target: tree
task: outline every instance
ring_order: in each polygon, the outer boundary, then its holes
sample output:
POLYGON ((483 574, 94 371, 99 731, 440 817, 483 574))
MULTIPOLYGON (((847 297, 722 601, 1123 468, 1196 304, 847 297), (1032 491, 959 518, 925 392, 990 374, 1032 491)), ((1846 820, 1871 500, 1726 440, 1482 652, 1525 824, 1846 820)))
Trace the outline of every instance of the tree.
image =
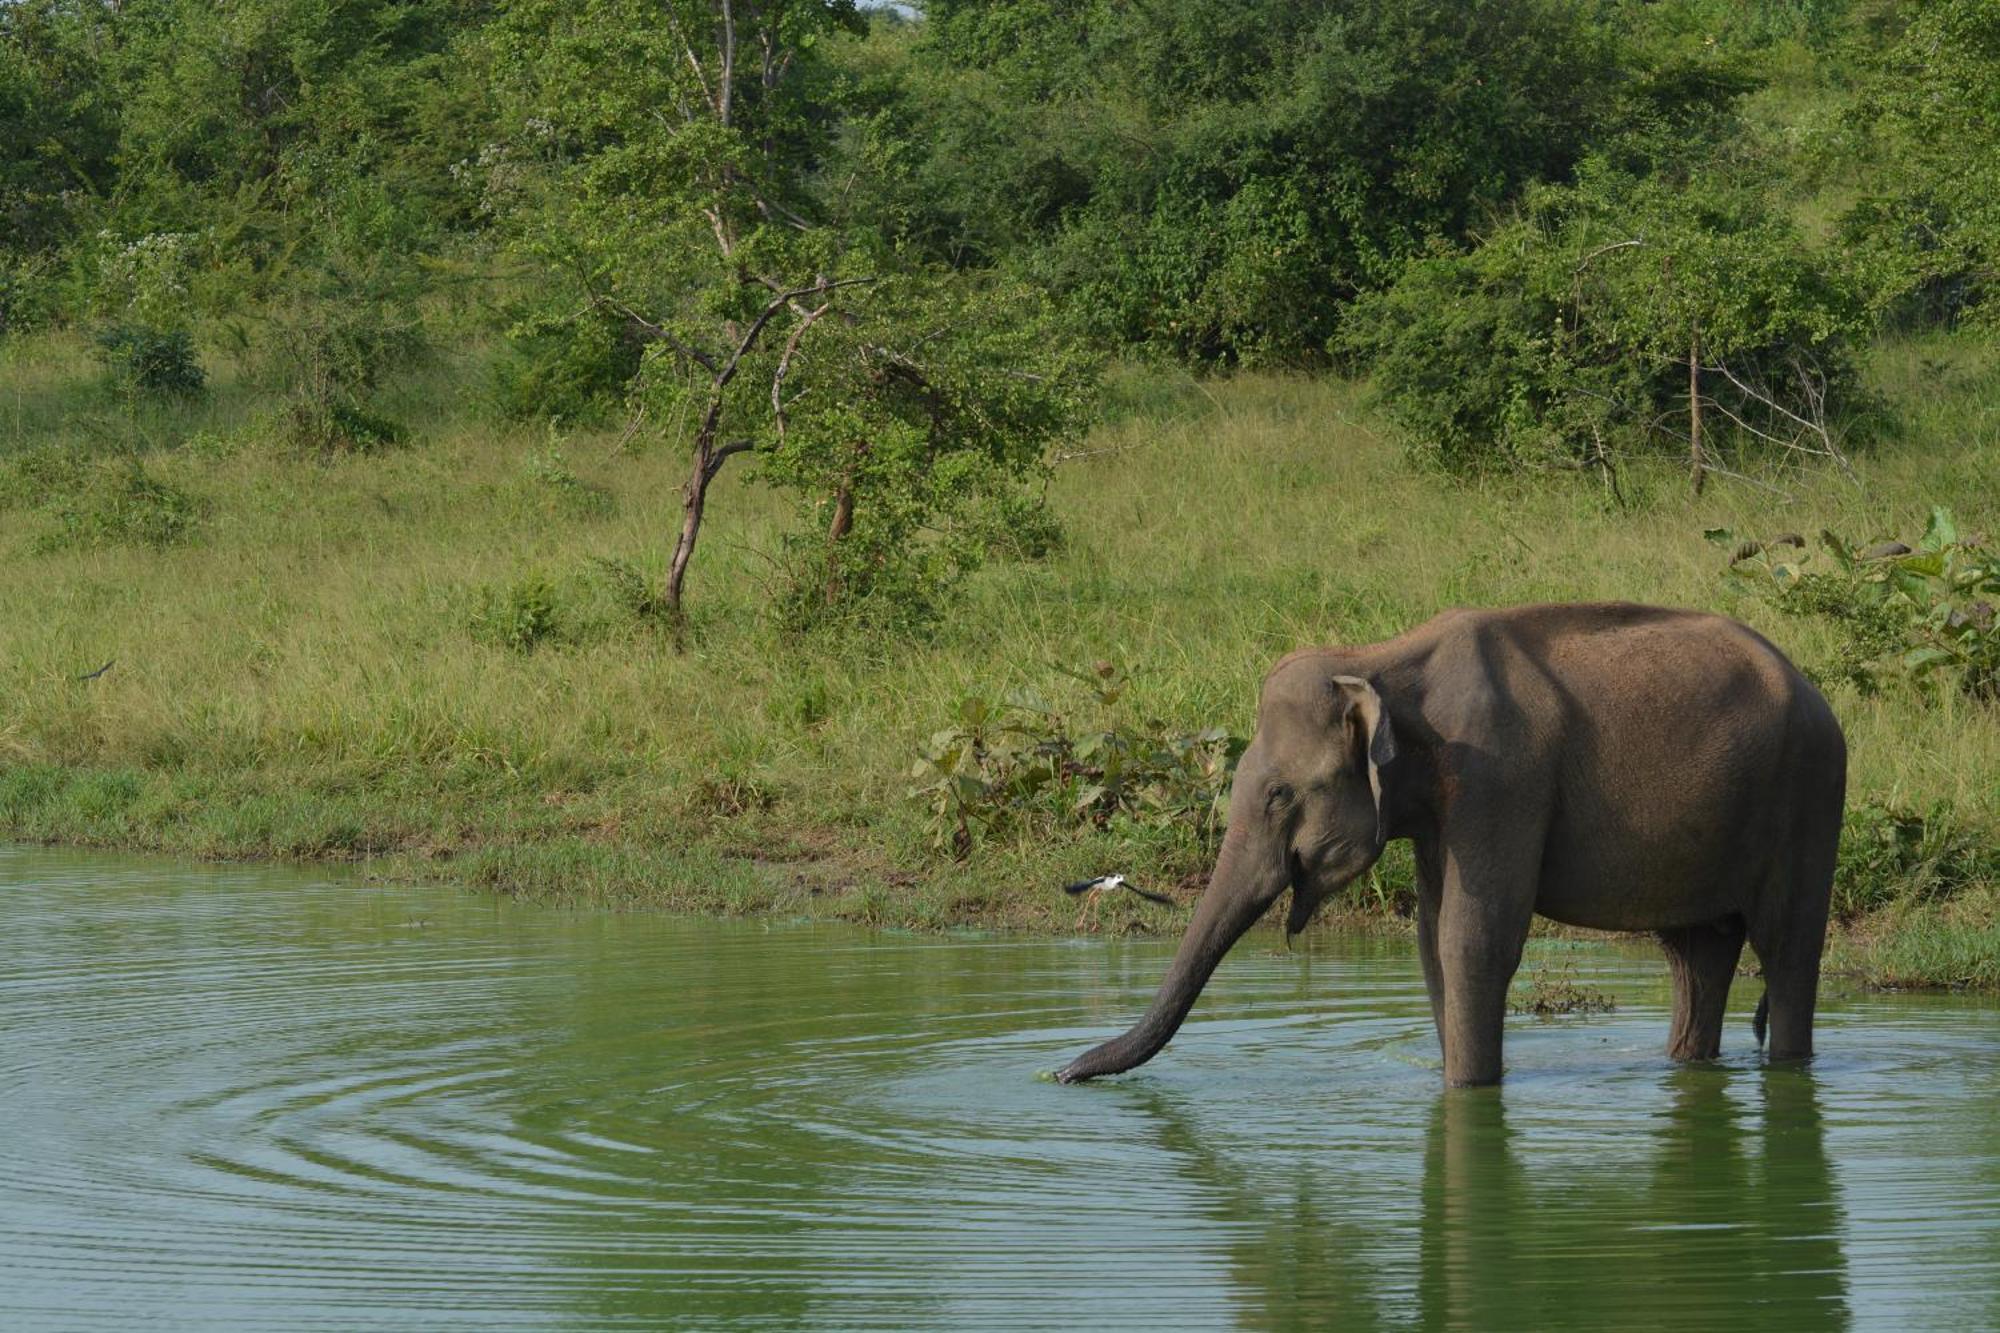
MULTIPOLYGON (((944 453, 986 452, 1017 468, 1020 449, 1072 425, 1073 416, 1022 414, 1005 426, 1010 447, 998 448, 967 424, 1008 420, 982 407, 967 412, 953 395, 966 382, 938 372, 937 351, 955 345, 947 328, 926 326, 919 312, 938 309, 949 278, 883 245, 872 226, 841 226, 840 200, 824 179, 839 127, 840 85, 825 46, 865 27, 851 0, 592 0, 579 4, 538 0, 518 7, 499 28, 499 62, 510 78, 514 134, 488 155, 495 209, 508 219, 523 250, 568 276, 590 315, 612 314, 647 348, 629 395, 638 413, 686 424, 689 464, 662 600, 671 619, 683 619, 686 575, 700 539, 710 488, 730 457, 763 454, 774 481, 832 489, 829 545, 854 533, 857 499, 883 459, 904 453, 877 436, 904 425, 909 402, 934 407, 925 435, 932 467, 944 453), (812 461, 846 449, 848 466, 812 461)), ((1067 394, 1068 376, 1027 376, 1067 394)), ((852 585, 828 576, 831 594, 852 585)))

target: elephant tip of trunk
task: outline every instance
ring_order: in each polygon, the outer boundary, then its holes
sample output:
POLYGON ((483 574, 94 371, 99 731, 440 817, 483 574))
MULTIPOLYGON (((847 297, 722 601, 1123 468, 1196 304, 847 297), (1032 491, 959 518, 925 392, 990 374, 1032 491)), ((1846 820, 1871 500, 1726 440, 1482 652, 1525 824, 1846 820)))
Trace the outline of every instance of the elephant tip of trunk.
POLYGON ((1079 1058, 1056 1070, 1052 1076, 1055 1082, 1066 1085, 1087 1081, 1094 1076, 1092 1071, 1083 1067, 1083 1060, 1079 1058))

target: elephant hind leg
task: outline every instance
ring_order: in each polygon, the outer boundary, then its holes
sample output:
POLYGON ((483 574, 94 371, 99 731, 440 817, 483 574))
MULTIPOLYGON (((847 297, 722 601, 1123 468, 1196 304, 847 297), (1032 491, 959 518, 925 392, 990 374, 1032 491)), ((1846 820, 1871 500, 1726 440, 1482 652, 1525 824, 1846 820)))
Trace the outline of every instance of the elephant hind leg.
MULTIPOLYGON (((1828 835, 1807 847, 1788 870, 1788 894, 1781 901, 1781 909, 1752 915, 1749 943, 1760 959, 1765 979, 1765 1004, 1768 1014, 1768 1059, 1777 1060, 1803 1059, 1813 1054, 1813 1032, 1821 958, 1825 941, 1835 860, 1834 835, 1828 835)), ((1837 804, 1830 818, 1837 829, 1837 804)))
POLYGON ((1704 1060, 1718 1057, 1727 996, 1745 938, 1745 924, 1739 916, 1717 922, 1670 929, 1659 932, 1674 981, 1675 1005, 1667 1053, 1675 1060, 1704 1060))
POLYGON ((1768 1057, 1773 1060, 1802 1059, 1813 1055, 1813 1031, 1821 955, 1824 942, 1825 915, 1822 911, 1803 923, 1796 923, 1773 940, 1752 939, 1763 966, 1766 986, 1764 1004, 1768 1014, 1768 1057))

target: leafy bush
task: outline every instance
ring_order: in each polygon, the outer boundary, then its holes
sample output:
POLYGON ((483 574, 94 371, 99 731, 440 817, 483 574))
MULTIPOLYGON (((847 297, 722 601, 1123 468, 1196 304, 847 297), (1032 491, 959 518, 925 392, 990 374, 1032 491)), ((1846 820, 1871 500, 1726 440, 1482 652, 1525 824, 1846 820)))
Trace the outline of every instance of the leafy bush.
POLYGON ((1586 7, 1554 0, 1387 0, 1366 4, 1261 0, 1187 0, 1169 5, 990 3, 929 3, 917 62, 944 64, 950 81, 919 76, 908 108, 892 105, 881 115, 893 166, 881 212, 952 262, 1011 243, 1026 251, 1025 262, 1108 342, 1149 346, 1202 362, 1294 364, 1319 362, 1347 298, 1383 283, 1436 237, 1457 242, 1531 180, 1566 176, 1594 132, 1615 115, 1625 80, 1613 34, 1586 7))
POLYGON ((1934 506, 1925 531, 1914 547, 1900 541, 1884 541, 1862 547, 1827 531, 1820 538, 1833 566, 1825 571, 1806 568, 1812 557, 1796 536, 1770 542, 1743 542, 1729 529, 1712 529, 1707 537, 1734 550, 1730 575, 1740 584, 1791 614, 1818 618, 1840 627, 1843 643, 1838 661, 1819 671, 1871 692, 1896 673, 1918 681, 1940 676, 1979 698, 2000 699, 2000 551, 1981 538, 1961 535, 1948 510, 1934 506))
POLYGON ((1952 324, 1963 318, 1991 321, 2000 310, 1993 298, 2000 290, 2000 0, 1924 0, 1897 8, 1897 31, 1885 50, 1864 64, 1867 75, 1849 111, 1849 126, 1865 149, 1869 192, 1842 219, 1847 241, 1863 257, 1876 307, 1900 322, 1952 324))
POLYGON ((542 647, 587 644, 645 632, 665 625, 669 619, 656 585, 629 561, 591 556, 578 568, 558 577, 537 573, 475 590, 465 623, 475 639, 517 652, 530 652, 542 647))
POLYGON ((610 491, 582 480, 570 470, 559 443, 552 437, 548 447, 528 454, 522 469, 522 493, 533 508, 554 516, 597 518, 612 514, 616 502, 610 491))
POLYGON ((1136 726, 1110 716, 1130 683, 1125 673, 1109 662, 1098 662, 1088 673, 1062 672, 1085 687, 1101 711, 1094 727, 1078 727, 1074 718, 1033 691, 1015 691, 998 701, 972 695, 959 702, 955 723, 929 737, 909 775, 920 781, 908 794, 928 807, 934 821, 935 843, 963 859, 979 837, 1004 831, 1104 827, 1118 819, 1152 827, 1179 826, 1211 845, 1220 833, 1235 765, 1248 742, 1221 728, 1178 734, 1152 722, 1136 726))
POLYGON ((1724 186, 1698 188, 1658 179, 1639 181, 1597 162, 1574 185, 1533 189, 1521 214, 1467 254, 1442 253, 1414 262, 1391 288, 1356 301, 1334 347, 1371 367, 1386 408, 1425 453, 1455 471, 1501 466, 1613 467, 1621 454, 1650 449, 1689 450, 1691 359, 1697 366, 1709 468, 1720 466, 1732 451, 1840 456, 1839 422, 1860 397, 1854 355, 1869 330, 1864 304, 1833 261, 1819 254, 1759 194, 1724 186))
POLYGON ((510 331, 512 353, 494 366, 493 396, 503 414, 518 419, 545 417, 575 424, 600 422, 620 401, 639 368, 644 343, 629 335, 621 323, 588 315, 571 318, 532 318, 521 321, 510 331))
POLYGON ((206 389, 206 375, 196 353, 191 333, 182 327, 163 330, 134 325, 118 325, 101 331, 95 341, 99 355, 122 381, 141 392, 178 397, 195 397, 206 389))
POLYGON ((534 576, 507 585, 483 589, 469 626, 476 637, 516 652, 528 652, 557 637, 559 629, 556 589, 546 578, 534 576))
POLYGON ((884 279, 838 328, 826 328, 811 357, 801 357, 784 378, 785 412, 771 424, 776 440, 758 454, 761 479, 793 492, 799 523, 779 556, 784 576, 773 609, 780 624, 795 629, 855 619, 891 628, 916 629, 935 621, 960 578, 994 554, 1034 557, 1053 549, 1060 527, 1031 483, 1046 476, 1050 451, 1081 436, 1094 402, 1096 355, 1081 346, 1043 299, 1018 284, 961 281, 947 274, 923 273, 884 279))
POLYGON ((89 460, 63 450, 45 449, 19 454, 0 474, 0 509, 19 507, 44 515, 48 525, 31 539, 31 549, 41 553, 122 545, 162 549, 185 543, 197 533, 206 506, 197 498, 150 473, 137 458, 89 460))
POLYGON ((372 453, 404 443, 407 429, 375 411, 369 399, 387 376, 420 360, 428 346, 414 304, 413 278, 397 264, 381 260, 355 263, 333 258, 293 276, 291 293, 269 311, 269 337, 264 351, 272 375, 284 389, 286 430, 297 446, 317 453, 372 453))
POLYGON ((1893 905, 1943 900, 1973 886, 2000 882, 2000 847, 1973 834, 1941 803, 1921 812, 1870 800, 1847 811, 1840 846, 1832 909, 1837 919, 1847 920, 1893 905))

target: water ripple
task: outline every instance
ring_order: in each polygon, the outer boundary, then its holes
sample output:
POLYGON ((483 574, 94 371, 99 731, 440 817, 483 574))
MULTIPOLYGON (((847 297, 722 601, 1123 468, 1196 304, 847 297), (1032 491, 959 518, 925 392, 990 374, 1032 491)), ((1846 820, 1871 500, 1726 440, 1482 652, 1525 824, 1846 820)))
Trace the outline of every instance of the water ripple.
POLYGON ((198 870, 110 858, 0 851, 0 1127, 0 1327, 483 1327, 884 1328, 1680 1327, 1692 1322, 1889 1327, 2000 1324, 2000 1010, 1965 998, 1829 995, 1811 1070, 1765 1070, 1747 1038, 1756 982, 1741 987, 1721 1063, 1681 1070, 1663 1059, 1665 983, 1656 957, 1603 947, 1565 953, 1620 1008, 1584 1021, 1513 1023, 1505 1092, 1441 1095, 1431 1017, 1406 944, 1328 940, 1295 955, 1242 946, 1166 1056, 1126 1080, 1064 1089, 1034 1076, 1129 1022, 1155 985, 1170 944, 890 938, 841 929, 566 915, 446 894, 391 891, 267 869, 198 870))

